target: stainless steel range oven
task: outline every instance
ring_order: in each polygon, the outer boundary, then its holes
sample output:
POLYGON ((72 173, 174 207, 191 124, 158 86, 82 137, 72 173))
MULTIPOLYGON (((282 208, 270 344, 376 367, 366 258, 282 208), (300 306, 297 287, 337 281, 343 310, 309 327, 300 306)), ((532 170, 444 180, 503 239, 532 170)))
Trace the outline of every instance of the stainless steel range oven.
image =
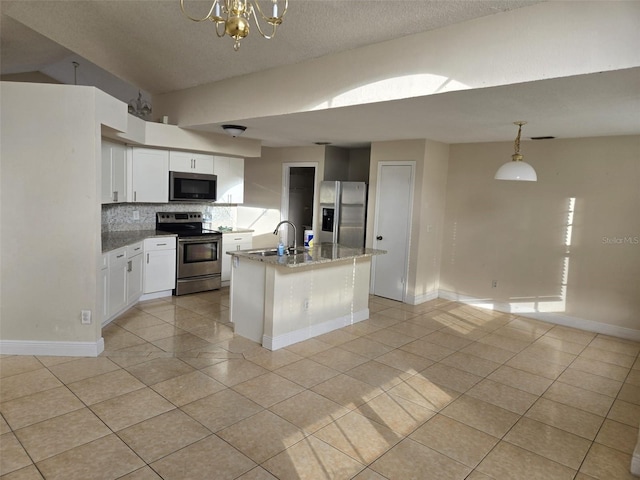
POLYGON ((156 230, 177 234, 177 244, 176 287, 173 295, 181 295, 217 289, 221 288, 222 248, 222 234, 214 230, 203 229, 202 215, 200 212, 157 212, 156 217, 156 230))

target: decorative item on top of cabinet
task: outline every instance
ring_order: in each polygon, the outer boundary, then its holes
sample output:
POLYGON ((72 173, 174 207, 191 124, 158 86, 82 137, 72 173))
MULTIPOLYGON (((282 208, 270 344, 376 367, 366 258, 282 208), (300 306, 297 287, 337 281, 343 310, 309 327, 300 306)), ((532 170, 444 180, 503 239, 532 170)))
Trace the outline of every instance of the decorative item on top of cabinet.
POLYGON ((104 204, 127 202, 127 178, 128 180, 127 170, 126 146, 121 144, 102 139, 102 144, 101 148, 102 154, 101 203, 104 204))
POLYGON ((169 174, 169 151, 167 150, 132 147, 130 151, 131 163, 130 202, 149 203, 167 203, 169 194, 168 192, 169 174))
POLYGON ((217 203, 230 204, 240 204, 244 202, 244 159, 227 157, 214 156, 214 172, 217 176, 217 203))
POLYGON ((252 232, 223 232, 222 241, 222 265, 221 278, 222 286, 228 286, 231 278, 231 268, 232 256, 227 254, 228 251, 247 250, 252 249, 252 232))
POLYGON ((171 150, 169 153, 169 170, 172 171, 195 173, 214 174, 214 159, 213 155, 189 152, 171 150))

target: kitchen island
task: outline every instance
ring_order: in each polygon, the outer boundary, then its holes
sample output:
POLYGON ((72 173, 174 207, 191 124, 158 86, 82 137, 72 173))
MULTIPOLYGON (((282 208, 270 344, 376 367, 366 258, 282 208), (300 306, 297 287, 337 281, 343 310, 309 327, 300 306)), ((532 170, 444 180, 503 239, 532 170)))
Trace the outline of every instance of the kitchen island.
POLYGON ((307 250, 299 249, 279 257, 274 250, 245 250, 226 252, 233 257, 231 283, 231 320, 238 335, 260 343, 266 348, 274 350, 368 319, 369 315, 368 305, 371 261, 372 256, 387 253, 381 250, 346 247, 336 244, 318 244, 307 250))

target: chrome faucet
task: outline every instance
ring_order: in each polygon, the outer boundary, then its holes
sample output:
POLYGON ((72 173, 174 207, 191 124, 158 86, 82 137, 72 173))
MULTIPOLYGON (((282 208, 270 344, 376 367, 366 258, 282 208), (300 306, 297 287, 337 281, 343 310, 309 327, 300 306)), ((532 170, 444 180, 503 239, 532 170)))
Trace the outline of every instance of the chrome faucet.
POLYGON ((274 235, 277 235, 279 230, 280 226, 284 224, 288 224, 292 226, 293 228, 294 234, 293 247, 294 251, 297 250, 297 235, 296 226, 291 222, 287 220, 283 220, 276 226, 273 232, 274 235))

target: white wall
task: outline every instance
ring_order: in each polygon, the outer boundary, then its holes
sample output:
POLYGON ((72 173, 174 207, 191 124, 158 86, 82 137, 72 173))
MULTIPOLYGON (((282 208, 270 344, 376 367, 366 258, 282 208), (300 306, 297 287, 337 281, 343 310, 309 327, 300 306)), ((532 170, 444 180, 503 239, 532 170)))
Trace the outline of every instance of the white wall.
POLYGON ((325 146, 320 146, 293 148, 262 148, 262 158, 245 158, 245 189, 244 204, 238 206, 237 215, 237 226, 243 228, 249 228, 254 230, 253 243, 254 248, 273 247, 277 245, 279 237, 272 234, 275 227, 281 219, 283 163, 314 162, 318 165, 316 176, 317 182, 321 181, 324 176, 325 146))
POLYGON ((449 149, 448 145, 428 140, 411 140, 409 141, 377 142, 372 144, 367 221, 367 246, 373 245, 378 174, 378 166, 380 162, 415 161, 416 163, 411 223, 412 223, 409 254, 406 299, 407 303, 419 303, 437 296, 440 267, 445 198, 449 149))
POLYGON ((77 345, 86 355, 91 348, 97 349, 101 335, 99 324, 81 325, 81 310, 91 310, 98 319, 97 280, 101 246, 100 233, 100 122, 115 127, 126 125, 126 107, 119 113, 118 106, 123 104, 92 87, 2 82, 1 183, 1 230, 0 339, 4 354, 8 347, 34 342, 49 346, 63 345, 69 355, 77 345))
POLYGON ((451 145, 440 288, 444 291, 530 316, 640 340, 639 312, 640 304, 638 281, 640 274, 640 136, 623 136, 522 142, 522 152, 538 173, 538 182, 494 181, 493 176, 501 164, 509 160, 514 147, 508 143, 451 145), (491 287, 494 279, 498 282, 496 288, 491 287), (569 210, 573 204, 573 219, 569 210))
POLYGON ((432 297, 438 293, 439 285, 445 205, 449 155, 449 145, 433 141, 425 140, 425 154, 423 162, 417 164, 417 173, 414 209, 414 220, 418 214, 418 223, 414 225, 414 235, 417 239, 417 245, 413 252, 415 256, 415 269, 410 270, 408 294, 407 299, 408 303, 420 303, 432 297))

